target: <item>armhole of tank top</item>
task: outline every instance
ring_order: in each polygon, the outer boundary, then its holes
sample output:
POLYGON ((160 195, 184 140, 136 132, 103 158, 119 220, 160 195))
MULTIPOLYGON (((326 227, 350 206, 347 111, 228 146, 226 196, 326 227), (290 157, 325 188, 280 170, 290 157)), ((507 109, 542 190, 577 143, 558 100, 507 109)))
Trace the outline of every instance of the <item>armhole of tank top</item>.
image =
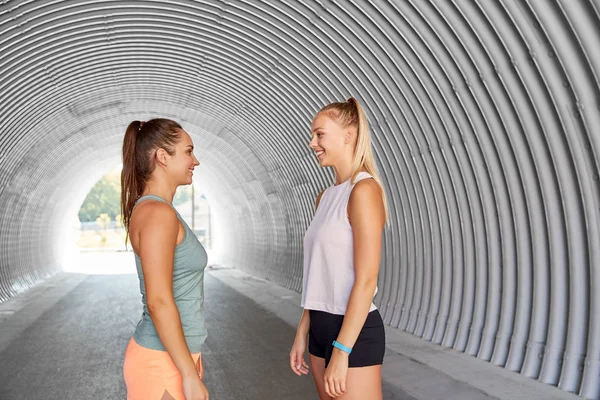
POLYGON ((143 196, 137 201, 132 210, 132 212, 139 205, 145 201, 149 200, 153 200, 155 201, 164 203, 170 206, 176 214, 178 221, 184 232, 184 236, 181 242, 176 244, 176 249, 184 243, 188 237, 188 232, 184 223, 183 219, 178 212, 172 205, 160 198, 152 196, 143 196), (144 197, 148 197, 145 200, 144 197), (138 201, 142 199, 142 201, 138 201))
POLYGON ((348 196, 348 200, 346 206, 346 218, 349 224, 351 225, 348 211, 349 203, 352 192, 353 191, 355 186, 361 181, 367 179, 373 179, 374 181, 374 177, 372 175, 368 174, 368 176, 365 176, 365 177, 358 180, 353 184, 349 194, 348 196))
POLYGON ((315 209, 314 214, 316 214, 318 210, 320 205, 321 205, 326 192, 327 192, 328 187, 321 192, 320 197, 318 197, 318 204, 315 204, 315 209))
POLYGON ((178 248, 185 243, 188 237, 188 230, 185 225, 183 219, 177 211, 177 210, 173 208, 176 213, 180 226, 183 228, 184 232, 184 236, 181 242, 177 244, 176 245, 176 249, 178 248))

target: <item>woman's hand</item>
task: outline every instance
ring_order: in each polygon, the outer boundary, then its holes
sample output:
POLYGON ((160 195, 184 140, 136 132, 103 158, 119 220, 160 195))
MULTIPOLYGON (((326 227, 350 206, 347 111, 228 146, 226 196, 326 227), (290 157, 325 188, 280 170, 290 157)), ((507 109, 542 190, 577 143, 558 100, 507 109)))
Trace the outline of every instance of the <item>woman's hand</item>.
POLYGON ((296 337, 290 353, 290 366, 293 372, 300 376, 308 374, 309 370, 309 365, 305 362, 304 357, 307 345, 306 342, 307 342, 306 337, 302 338, 296 337))
POLYGON ((209 400, 209 394, 207 389, 203 383, 198 375, 189 375, 191 376, 184 377, 182 382, 184 395, 186 400, 209 400))
POLYGON ((346 391, 346 380, 348 368, 348 358, 349 354, 342 351, 334 347, 332 355, 324 376, 325 391, 330 396, 334 398, 343 395, 346 391))

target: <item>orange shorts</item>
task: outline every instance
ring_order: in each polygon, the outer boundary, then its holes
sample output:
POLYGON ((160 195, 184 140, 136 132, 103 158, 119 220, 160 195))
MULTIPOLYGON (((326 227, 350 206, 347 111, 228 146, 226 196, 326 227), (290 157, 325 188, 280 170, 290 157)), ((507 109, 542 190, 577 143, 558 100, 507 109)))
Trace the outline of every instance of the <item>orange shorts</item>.
MULTIPOLYGON (((176 366, 167 352, 145 348, 141 346, 132 337, 126 349, 123 369, 124 371, 124 378, 127 389, 127 400, 160 400, 166 391, 176 400, 185 400, 182 387, 182 378, 176 366)), ((200 353, 191 354, 195 363, 199 359, 200 353)))

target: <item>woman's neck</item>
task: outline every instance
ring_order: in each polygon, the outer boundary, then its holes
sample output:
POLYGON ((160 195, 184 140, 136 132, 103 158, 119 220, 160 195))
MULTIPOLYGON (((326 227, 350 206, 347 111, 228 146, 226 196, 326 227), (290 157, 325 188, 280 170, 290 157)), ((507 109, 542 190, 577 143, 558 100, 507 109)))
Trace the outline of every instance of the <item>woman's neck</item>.
POLYGON ((334 167, 336 179, 336 183, 334 184, 338 185, 346 181, 351 178, 352 172, 352 164, 350 163, 346 163, 342 165, 335 165, 334 167))
POLYGON ((142 195, 150 195, 150 194, 158 196, 162 198, 170 203, 172 203, 177 187, 173 188, 169 186, 166 182, 159 182, 150 180, 146 185, 142 195))

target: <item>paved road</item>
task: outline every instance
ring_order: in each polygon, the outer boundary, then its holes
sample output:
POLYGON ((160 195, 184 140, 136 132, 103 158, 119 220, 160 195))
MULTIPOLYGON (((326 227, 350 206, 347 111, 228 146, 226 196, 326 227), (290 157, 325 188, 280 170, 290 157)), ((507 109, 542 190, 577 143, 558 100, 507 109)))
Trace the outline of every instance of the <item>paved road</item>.
MULTIPOLYGON (((124 350, 137 322, 141 308, 136 276, 132 274, 112 275, 81 275, 64 273, 21 297, 15 314, 0 322, 0 400, 46 400, 125 399, 125 388, 122 376, 122 366, 124 350)), ((297 377, 288 369, 288 351, 295 332, 293 327, 223 283, 207 274, 206 281, 206 315, 209 334, 203 356, 206 367, 206 382, 214 400, 317 399, 311 376, 297 377)), ((392 393, 391 388, 386 388, 386 399, 406 399, 392 393)))

